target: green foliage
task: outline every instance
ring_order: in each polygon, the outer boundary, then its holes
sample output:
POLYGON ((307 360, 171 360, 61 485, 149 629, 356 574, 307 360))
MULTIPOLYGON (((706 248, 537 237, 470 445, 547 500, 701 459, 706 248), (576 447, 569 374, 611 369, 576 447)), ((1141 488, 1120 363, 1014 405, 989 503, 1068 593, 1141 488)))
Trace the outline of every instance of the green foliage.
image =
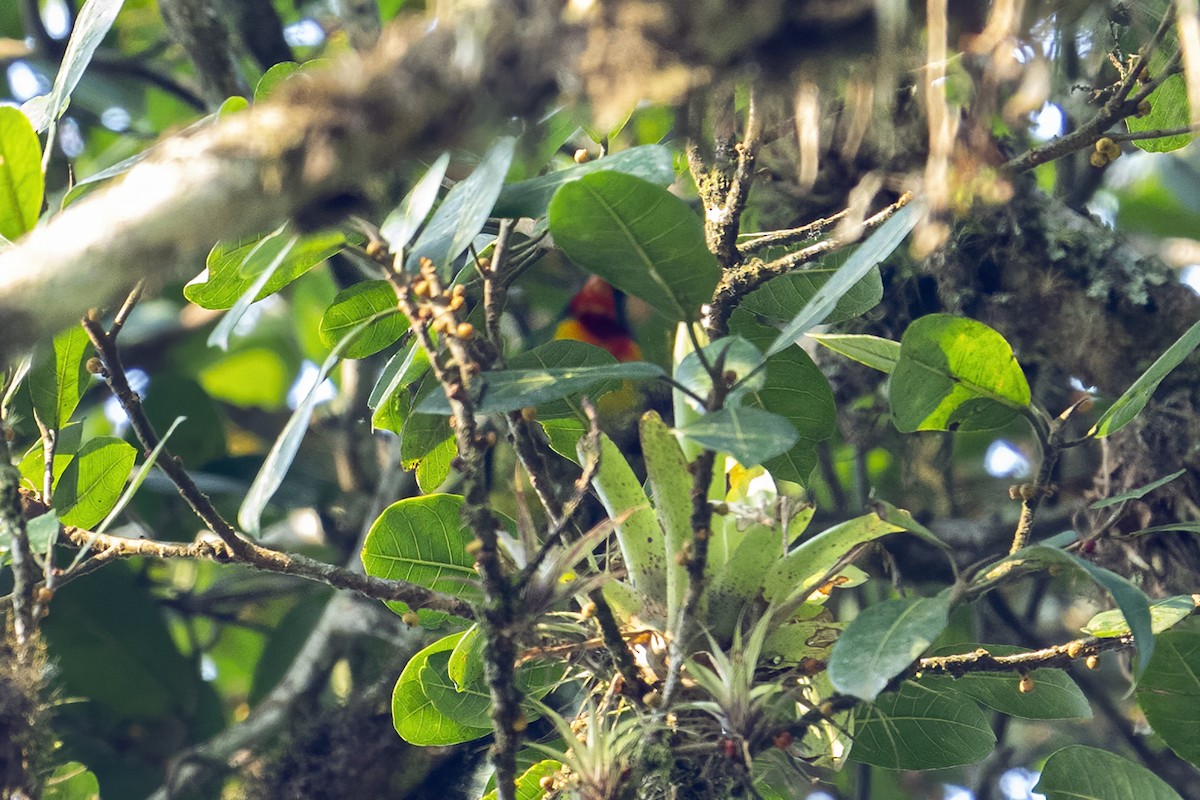
POLYGON ((1149 723, 1173 751, 1193 764, 1200 764, 1200 685, 1195 666, 1200 658, 1200 635, 1192 631, 1178 631, 1165 634, 1158 639, 1158 646, 1139 682, 1136 695, 1138 704, 1149 723))
POLYGON ((37 134, 26 116, 14 107, 0 107, 0 236, 13 241, 33 228, 36 223, 41 209, 44 187, 41 165, 41 149, 37 134))
POLYGON ((1164 378, 1181 363, 1200 343, 1200 321, 1193 325, 1139 377, 1129 389, 1108 408, 1089 432, 1098 437, 1105 437, 1123 428, 1141 412, 1164 378))
POLYGON ((1058 750, 1047 759, 1034 790, 1045 795, 1048 800, 1164 800, 1181 800, 1178 794, 1151 771, 1120 756, 1090 747, 1076 745, 1058 750))
POLYGON ((898 599, 881 602, 864 609, 842 633, 832 651, 829 663, 829 676, 834 686, 840 691, 871 702, 882 692, 890 680, 906 668, 931 645, 948 623, 949 599, 945 594, 934 598, 898 599))
POLYGON ((351 332, 367 320, 374 319, 343 351, 346 358, 364 358, 380 351, 397 341, 408 329, 408 321, 397 311, 395 290, 386 280, 360 282, 338 293, 333 302, 322 317, 319 330, 323 344, 334 347, 351 332))
POLYGON ((966 701, 951 689, 940 689, 905 680, 897 692, 882 695, 856 713, 854 723, 854 743, 850 753, 851 760, 891 769, 937 769, 979 762, 994 750, 996 739, 986 714, 974 702, 966 701))

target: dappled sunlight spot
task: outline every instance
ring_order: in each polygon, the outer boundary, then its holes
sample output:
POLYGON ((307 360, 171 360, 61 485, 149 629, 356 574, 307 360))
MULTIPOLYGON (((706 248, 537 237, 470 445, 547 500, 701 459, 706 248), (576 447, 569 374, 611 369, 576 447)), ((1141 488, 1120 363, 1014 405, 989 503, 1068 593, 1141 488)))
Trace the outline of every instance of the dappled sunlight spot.
POLYGON ((1030 131, 1031 136, 1037 141, 1044 142, 1061 135, 1063 131, 1064 116, 1061 108, 1057 104, 1046 102, 1039 111, 1032 113, 1033 126, 1030 131))
POLYGON ((58 137, 58 143, 64 155, 69 158, 75 158, 82 154, 86 145, 81 129, 74 117, 65 117, 59 122, 58 137))
POLYGON ((985 456, 985 470, 994 477, 1024 478, 1030 473, 1030 463, 1027 457, 1008 441, 1000 439, 993 442, 989 447, 985 456))
POLYGON ((6 75, 12 97, 18 102, 24 102, 35 96, 48 92, 51 87, 50 82, 34 70, 29 63, 23 60, 18 60, 9 65, 6 75))
POLYGON ((305 18, 284 27, 284 38, 288 45, 293 47, 316 46, 324 42, 326 37, 325 32, 321 25, 312 18, 305 18))
POLYGON ((215 681, 218 676, 218 669, 215 661, 209 653, 203 652, 200 656, 200 676, 202 680, 209 682, 215 681))
POLYGON ((63 40, 70 34, 72 26, 72 14, 65 0, 45 0, 41 13, 44 28, 51 38, 58 40, 63 40))
POLYGON ((1044 795, 1032 791, 1039 778, 1039 773, 1023 768, 1017 768, 1006 771, 999 779, 999 789, 1004 800, 1045 800, 1044 795))
POLYGON ((126 109, 118 106, 108 108, 101 112, 100 119, 102 125, 110 130, 117 132, 122 132, 128 129, 131 123, 131 115, 126 109))
MULTIPOLYGON (((110 396, 104 401, 103 410, 106 419, 112 427, 113 434, 119 436, 127 429, 129 422, 124 410, 115 396, 110 396)), ((126 371, 126 378, 130 387, 137 395, 142 396, 148 387, 150 382, 149 376, 145 371, 135 368, 131 368, 126 371)), ((95 379, 101 379, 97 375, 95 379)))
POLYGON ((1074 391, 1095 394, 1097 391, 1097 387, 1093 385, 1087 385, 1079 378, 1075 376, 1072 376, 1069 381, 1069 385, 1074 391))
POLYGON ((1180 282, 1192 289, 1195 293, 1200 294, 1200 264, 1191 264, 1180 270, 1180 282))
POLYGON ((971 790, 965 787, 954 785, 946 784, 942 786, 944 790, 943 796, 943 800, 975 800, 975 795, 971 790))

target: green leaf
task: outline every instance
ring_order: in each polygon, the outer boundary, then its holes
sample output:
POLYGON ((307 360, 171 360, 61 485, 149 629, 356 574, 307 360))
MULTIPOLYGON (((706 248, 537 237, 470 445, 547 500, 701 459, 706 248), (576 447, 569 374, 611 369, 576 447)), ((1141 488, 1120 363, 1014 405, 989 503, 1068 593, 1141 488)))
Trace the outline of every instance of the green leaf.
POLYGON ((241 407, 259 407, 270 410, 284 407, 288 391, 293 379, 292 369, 278 350, 266 347, 248 347, 225 355, 199 372, 197 378, 205 392, 212 398, 241 407))
MULTIPOLYGON (((665 371, 659 366, 645 362, 626 362, 601 366, 552 369, 494 371, 482 376, 482 392, 474 409, 479 413, 503 413, 562 399, 612 380, 643 380, 666 377, 665 371)), ((429 414, 450 414, 449 405, 444 393, 432 393, 416 406, 417 412, 429 414)))
MULTIPOLYGON (((1064 670, 1042 668, 1027 672, 1033 687, 1032 691, 1022 692, 1019 687, 1020 681, 1016 672, 969 672, 961 677, 925 676, 919 679, 919 684, 943 691, 957 691, 968 695, 988 707, 1007 715, 1027 719, 1085 719, 1093 717, 1088 699, 1064 670)), ((1018 647, 990 644, 965 644, 939 650, 936 655, 943 656, 973 651, 980 648, 997 657, 1014 655, 1028 651, 1018 647)))
POLYGON ((1148 600, 1143 592, 1124 577, 1096 565, 1072 553, 1045 545, 1035 545, 1021 550, 1001 560, 989 569, 980 570, 974 585, 982 586, 1002 578, 1014 569, 1031 567, 1044 569, 1056 564, 1064 564, 1084 571, 1111 595, 1129 624, 1139 656, 1135 675, 1140 676, 1153 654, 1155 640, 1152 627, 1148 600))
POLYGON ((664 533, 639 481, 620 450, 607 435, 602 433, 600 437, 601 446, 600 463, 593 485, 610 519, 614 521, 616 535, 632 585, 647 597, 662 598, 667 596, 667 566, 664 533))
POLYGON ((1178 794, 1152 772, 1140 765, 1110 752, 1080 745, 1075 745, 1056 751, 1046 760, 1034 791, 1045 796, 1046 800, 1182 800, 1178 794))
POLYGON ((714 256, 707 249, 700 219, 683 200, 660 187, 639 178, 617 172, 605 171, 591 173, 558 188, 548 208, 549 227, 557 245, 574 261, 626 293, 646 301, 654 309, 676 320, 695 319, 700 306, 709 301, 721 273, 714 256))
POLYGON ((779 561, 783 553, 783 534, 778 528, 754 523, 745 532, 739 532, 740 542, 726 562, 717 568, 707 588, 708 600, 708 627, 719 639, 732 633, 739 619, 753 600, 760 594, 763 577, 772 566, 779 561))
POLYGON ((675 435, 656 412, 650 411, 641 418, 639 428, 648 486, 659 523, 664 534, 665 562, 667 573, 667 622, 672 624, 683 601, 687 583, 686 566, 676 557, 692 537, 691 514, 692 510, 691 495, 692 482, 687 460, 675 435))
POLYGON ((902 337, 900 357, 890 380, 889 397, 895 426, 902 432, 921 430, 986 430, 1003 427, 1030 404, 1030 391, 1025 376, 1010 347, 1001 335, 983 323, 943 314, 932 314, 912 322, 902 337))
POLYGON ((769 571, 763 581, 764 595, 769 602, 783 602, 792 597, 804 599, 814 591, 844 556, 855 547, 891 533, 902 531, 903 528, 872 513, 840 523, 805 540, 769 571))
MULTIPOLYGON (((1150 113, 1143 117, 1131 116, 1125 119, 1128 130, 1133 133, 1160 130, 1168 130, 1186 127, 1192 122, 1185 75, 1175 74, 1166 78, 1147 98, 1151 106, 1150 113)), ((1144 151, 1161 153, 1177 150, 1189 144, 1196 135, 1190 132, 1172 136, 1133 140, 1134 146, 1144 151)))
POLYGON ((253 98, 256 103, 266 99, 278 85, 284 82, 287 78, 301 69, 302 65, 293 61, 284 61, 272 65, 259 79, 254 89, 253 98))
POLYGON ((100 796, 98 778, 80 762, 70 762, 57 768, 47 780, 42 795, 42 800, 99 800, 100 796))
POLYGON ((388 214, 380 228, 380 233, 393 253, 400 252, 410 241, 426 220, 437 198, 450 158, 449 153, 443 153, 429 168, 416 183, 398 207, 388 214))
MULTIPOLYGON (((447 666, 451 652, 463 634, 453 634, 435 642, 417 653, 409 660, 396 683, 392 698, 393 723, 397 732, 405 741, 419 746, 451 745, 480 738, 491 732, 490 724, 483 726, 463 724, 455 721, 440 710, 435 698, 445 703, 458 693, 447 673, 447 666)), ((485 696, 481 705, 478 697, 474 700, 478 707, 476 719, 487 723, 489 699, 485 696)))
POLYGON ((43 352, 38 355, 29 373, 29 387, 35 410, 45 425, 54 429, 64 428, 77 407, 83 394, 91 383, 91 377, 85 366, 91 350, 90 340, 82 327, 75 326, 57 335, 53 342, 53 356, 48 352, 43 352))
POLYGON ((222 317, 208 337, 207 345, 228 351, 230 339, 242 318, 256 299, 261 290, 269 283, 275 274, 282 266, 299 240, 297 235, 284 236, 286 226, 282 226, 269 237, 261 242, 261 247, 252 251, 242 263, 240 270, 249 277, 253 277, 253 281, 222 317), (260 270, 255 257, 265 253, 271 253, 271 260, 260 270), (256 271, 249 272, 251 268, 256 271))
POLYGON ((888 374, 893 372, 899 360, 901 347, 899 342, 879 337, 868 335, 809 333, 808 336, 827 348, 869 367, 888 374))
MULTIPOLYGON (((1154 634, 1160 634, 1195 613, 1196 604, 1191 595, 1179 595, 1151 603, 1149 610, 1151 623, 1151 629, 1154 634)), ((1119 608, 1098 613, 1091 618, 1081 630, 1093 636, 1104 638, 1118 637, 1130 634, 1131 628, 1119 608)))
POLYGON ((1189 355, 1200 343, 1200 322, 1196 322, 1151 365, 1117 401, 1105 411, 1088 434, 1103 438, 1118 431, 1130 422, 1140 413, 1163 379, 1189 355))
MULTIPOLYGON (((749 314, 762 320, 780 323, 789 323, 847 260, 839 254, 812 266, 774 278, 745 297, 734 314, 749 314)), ((879 304, 883 294, 882 280, 878 267, 872 267, 863 278, 853 285, 839 298, 831 311, 815 324, 835 324, 862 315, 879 304)))
POLYGON ((50 94, 32 98, 22 108, 38 131, 44 131, 58 120, 66 109, 71 95, 91 60, 93 54, 107 34, 123 4, 123 0, 87 0, 76 18, 50 94))
POLYGON ((97 437, 86 442, 75 457, 64 470, 55 487, 53 499, 53 506, 63 524, 88 529, 101 522, 117 502, 130 475, 136 458, 136 450, 126 442, 116 437, 97 437))
POLYGON ((397 392, 411 385, 422 376, 429 367, 429 361, 427 353, 417 341, 413 340, 391 357, 380 373, 379 377, 370 394, 367 406, 376 411, 397 392))
POLYGON ((464 632, 450 655, 447 666, 448 675, 454 682, 459 691, 465 690, 471 684, 476 683, 485 675, 484 654, 484 647, 486 640, 477 624, 471 626, 464 632))
POLYGON ((1155 654, 1139 683, 1136 695, 1138 704, 1153 729, 1176 754, 1194 764, 1200 766, 1200 673, 1197 668, 1200 663, 1200 634, 1192 631, 1177 631, 1160 636, 1155 654))
MULTIPOLYGON (((59 430, 54 455, 52 488, 56 484, 65 468, 75 456, 82 443, 83 423, 71 423, 59 430)), ((44 485, 44 446, 42 441, 38 440, 28 450, 19 464, 19 471, 30 488, 41 493, 44 485)))
POLYGON ((747 467, 761 464, 790 450, 799 440, 799 434, 789 421, 782 416, 753 407, 727 407, 704 415, 698 420, 680 429, 682 435, 711 449, 732 455, 738 462, 747 467))
MULTIPOLYGON (((231 244, 219 243, 209 253, 206 264, 206 275, 184 287, 184 295, 190 301, 204 308, 215 310, 231 308, 254 283, 257 276, 269 266, 286 244, 288 238, 277 231, 269 234, 247 238, 231 244)), ((345 235, 339 232, 326 232, 302 236, 289 251, 270 278, 253 297, 256 302, 278 291, 307 271, 341 250, 347 242, 345 235)))
POLYGON ((949 599, 946 594, 932 598, 896 599, 867 606, 845 629, 832 650, 828 666, 830 680, 838 691, 869 701, 874 700, 892 679, 912 664, 932 643, 948 623, 949 599))
POLYGON ((344 357, 352 359, 365 358, 393 344, 408 330, 408 320, 398 311, 395 290, 387 280, 373 280, 360 282, 340 291, 321 319, 319 330, 322 342, 328 346, 337 344, 364 321, 370 318, 376 319, 344 350, 344 357), (382 317, 377 316, 388 311, 392 313, 382 317))
POLYGON ((881 695, 875 703, 858 709, 855 715, 854 742, 849 759, 889 769, 928 770, 976 763, 992 753, 996 740, 985 714, 974 701, 960 694, 928 687, 906 680, 898 692, 881 695))
POLYGON ((587 432, 587 424, 578 419, 574 418, 565 418, 561 419, 539 420, 539 424, 546 436, 549 446, 555 452, 579 465, 580 459, 577 450, 578 443, 587 432))
POLYGON ((1176 479, 1185 473, 1186 469, 1181 469, 1162 478, 1145 485, 1111 497, 1095 501, 1088 508, 1097 509, 1112 506, 1130 500, 1141 498, 1150 492, 1176 479))
MULTIPOLYGON (((588 368, 612 366, 617 364, 615 357, 603 348, 583 342, 565 339, 551 341, 527 351, 515 355, 508 360, 508 368, 514 370, 556 370, 572 368, 588 368)), ((558 400, 538 404, 537 413, 539 420, 563 418, 587 419, 579 400, 585 392, 579 391, 558 400)), ((586 393, 596 400, 610 391, 618 390, 624 385, 622 381, 613 380, 602 382, 589 388, 586 393)), ((569 450, 574 458, 574 443, 569 450)))
MULTIPOLYGON (((401 433, 401 463, 404 469, 409 470, 415 469, 422 459, 435 448, 453 434, 446 416, 412 413, 406 416, 401 433)), ((414 403, 418 403, 429 394, 442 392, 442 388, 430 373, 426 373, 417 391, 414 403)))
MULTIPOLYGON (((703 347, 701 352, 708 363, 716 367, 719 362, 722 375, 733 374, 739 382, 727 396, 727 405, 735 405, 746 392, 760 388, 764 381, 761 373, 756 373, 755 369, 762 361, 761 352, 750 339, 739 335, 734 335, 721 338, 703 347)), ((700 397, 708 397, 712 391, 712 380, 699 354, 694 351, 687 354, 674 368, 674 380, 700 397)))
POLYGON ((451 265, 467 248, 482 229, 499 194, 513 154, 515 140, 511 137, 501 137, 489 150, 469 177, 455 185, 449 192, 413 245, 406 262, 407 270, 417 270, 421 257, 428 257, 444 275, 449 274, 451 265))
POLYGON ((40 214, 44 191, 44 180, 41 165, 42 154, 37 133, 26 116, 17 108, 0 106, 0 236, 10 240, 16 240, 34 227, 40 214))
MULTIPOLYGON (((387 507, 373 523, 366 537, 361 556, 366 574, 386 579, 407 581, 429 589, 473 601, 480 597, 474 556, 466 549, 475 536, 461 519, 462 497, 448 494, 433 494, 399 501, 387 507)), ((398 601, 386 601, 387 606, 401 616, 410 610, 408 605, 398 601)), ((441 621, 446 615, 430 616, 431 612, 419 611, 425 624, 441 621)))
MULTIPOLYGON (((33 553, 43 555, 48 552, 57 540, 61 523, 56 512, 52 509, 26 522, 26 532, 29 545, 33 553)), ((5 547, 9 547, 6 542, 5 547)))
POLYGON ((1153 526, 1137 531, 1129 535, 1140 535, 1175 531, 1184 532, 1200 533, 1200 522, 1176 522, 1153 526))
POLYGON ((896 213, 868 237, 842 265, 818 289, 785 327, 764 355, 769 357, 791 346, 798 338, 827 317, 836 308, 838 301, 855 287, 873 269, 892 254, 920 219, 924 211, 918 202, 911 202, 896 213))
MULTIPOLYGON (((766 461, 764 465, 774 478, 807 485, 811 473, 817 462, 817 445, 832 436, 836 429, 836 409, 832 390, 827 379, 808 354, 800 346, 785 349, 766 360, 765 376, 761 386, 750 390, 748 398, 750 406, 778 413, 792 425, 799 437, 795 445, 785 452, 766 461)), ((760 324, 751 326, 735 318, 731 323, 735 332, 742 334, 761 347, 766 347, 775 334, 760 324)))
MULTIPOLYGON (((537 762, 531 766, 517 778, 515 785, 516 793, 516 800, 541 800, 547 793, 541 786, 541 779, 552 776, 563 768, 562 762, 550 759, 546 759, 537 762)), ((496 800, 497 796, 496 789, 484 794, 481 800, 496 800)))
POLYGON ((626 173, 656 185, 665 187, 671 184, 675 176, 672 154, 668 148, 660 145, 643 145, 613 154, 600 159, 558 170, 545 175, 505 186, 501 192, 492 213, 493 217, 510 218, 520 217, 539 218, 545 214, 552 197, 560 186, 591 173, 605 170, 626 173))
POLYGON ((458 454, 454 437, 450 436, 438 443, 423 456, 417 465, 415 475, 419 489, 423 492, 433 492, 445 482, 449 475, 454 457, 458 454))

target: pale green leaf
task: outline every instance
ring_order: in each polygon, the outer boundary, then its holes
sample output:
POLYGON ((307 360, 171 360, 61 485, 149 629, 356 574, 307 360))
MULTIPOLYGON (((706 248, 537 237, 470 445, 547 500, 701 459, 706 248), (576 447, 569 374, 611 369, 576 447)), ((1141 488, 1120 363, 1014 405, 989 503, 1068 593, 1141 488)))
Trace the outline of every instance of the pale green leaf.
POLYGON ((1048 800, 1182 800, 1178 794, 1152 772, 1139 764, 1107 751, 1075 744, 1057 751, 1046 760, 1034 791, 1043 795, 1048 800))
POLYGON ((1133 420, 1142 410, 1163 379, 1183 361, 1200 343, 1200 322, 1196 322, 1151 365, 1102 415, 1089 432, 1091 436, 1104 437, 1116 432, 1133 420))
POLYGON ((889 769, 928 770, 976 763, 990 754, 995 746, 996 740, 987 717, 974 701, 958 693, 931 688, 906 680, 898 692, 881 695, 875 703, 861 707, 855 713, 854 742, 849 759, 889 769))
POLYGON ((26 116, 15 107, 0 107, 0 235, 9 240, 16 240, 35 226, 41 211, 44 192, 44 181, 41 162, 42 153, 37 133, 26 116))
POLYGON ((837 691, 870 701, 875 699, 891 679, 909 667, 932 643, 948 623, 949 599, 945 594, 932 598, 898 599, 886 601, 869 606, 850 622, 834 646, 828 665, 829 676, 837 691))

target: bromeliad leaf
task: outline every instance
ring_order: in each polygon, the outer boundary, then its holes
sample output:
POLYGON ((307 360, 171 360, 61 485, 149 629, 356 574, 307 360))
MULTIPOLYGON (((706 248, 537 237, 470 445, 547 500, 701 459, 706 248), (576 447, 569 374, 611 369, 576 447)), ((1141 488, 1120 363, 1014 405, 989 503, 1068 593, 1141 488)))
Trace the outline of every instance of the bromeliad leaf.
POLYGON ((950 604, 948 594, 932 598, 902 599, 890 600, 867 607, 847 626, 833 648, 828 665, 829 677, 838 691, 872 702, 881 693, 891 679, 911 665, 932 643, 947 625, 950 604))
POLYGON ((791 345, 802 335, 826 318, 835 308, 839 300, 861 281, 872 269, 891 255, 923 215, 924 208, 917 202, 911 202, 897 212, 865 240, 846 261, 820 287, 796 314, 767 350, 764 357, 770 357, 791 345))
POLYGON ((136 456, 136 450, 124 440, 114 437, 97 437, 86 442, 66 467, 55 486, 53 506, 63 524, 88 529, 101 522, 117 502, 130 475, 136 456))
POLYGON ((1045 796, 1046 800, 1182 800, 1179 795, 1151 771, 1140 765, 1110 752, 1080 745, 1059 749, 1046 760, 1034 791, 1045 796))
POLYGON ((902 432, 922 430, 987 430, 1004 426, 1030 404, 1029 386, 1011 348, 999 333, 982 323, 949 315, 935 314, 922 317, 910 325, 902 338, 899 358, 890 382, 889 397, 895 426, 902 432))
POLYGON ((26 116, 14 107, 0 107, 0 236, 10 240, 16 240, 35 226, 41 209, 44 191, 44 179, 41 164, 41 149, 37 133, 26 116))
POLYGON ((777 414, 751 407, 728 407, 708 414, 680 429, 682 435, 710 449, 730 454, 744 466, 753 466, 761 464, 790 450, 799 440, 799 434, 787 419, 777 414))
POLYGON ((642 145, 593 161, 573 166, 534 178, 505 186, 501 192, 492 213, 496 217, 519 217, 538 218, 544 215, 553 196, 560 186, 594 172, 607 170, 625 173, 662 187, 670 185, 675 176, 673 160, 670 149, 660 145, 642 145))
POLYGON ((386 217, 380 228, 380 233, 393 253, 399 252, 406 246, 424 223, 437 198, 450 158, 448 153, 443 153, 429 168, 413 187, 398 207, 386 217))
POLYGON ((340 290, 320 321, 319 331, 322 342, 328 346, 334 346, 366 319, 376 319, 344 350, 344 357, 354 359, 365 358, 393 344, 408 328, 408 320, 398 312, 396 294, 391 284, 387 280, 362 281, 341 291, 340 290))
POLYGON ((987 717, 973 700, 947 689, 929 687, 906 680, 898 692, 883 695, 872 705, 861 707, 855 714, 854 743, 849 759, 888 769, 928 770, 976 763, 991 753, 997 741, 987 717))
POLYGON ((829 349, 867 366, 885 373, 891 374, 899 360, 901 347, 900 342, 869 335, 843 334, 823 334, 809 333, 808 336, 829 349))
POLYGON ((677 557, 691 537, 691 480, 687 460, 675 435, 656 412, 650 411, 641 418, 639 429, 649 489, 660 525, 665 535, 665 550, 667 574, 667 621, 672 624, 684 598, 687 582, 686 567, 677 557))
POLYGON ((548 207, 549 228, 557 244, 574 261, 625 292, 646 301, 653 308, 676 320, 695 319, 700 306, 709 300, 720 276, 718 264, 706 247, 701 221, 684 201, 663 188, 636 177, 612 171, 595 172, 559 187, 548 207))
POLYGON ((1163 379, 1183 361, 1200 343, 1200 321, 1193 325, 1152 364, 1117 401, 1105 411, 1088 434, 1103 438, 1118 431, 1130 422, 1140 413, 1163 379))
POLYGON ((449 273, 451 265, 466 249, 483 228, 499 193, 512 158, 515 141, 512 137, 501 137, 487 152, 471 175, 453 187, 415 242, 406 261, 407 270, 416 270, 422 257, 430 258, 445 275, 449 273))
MULTIPOLYGON (((483 382, 482 394, 476 404, 476 411, 483 413, 503 413, 561 399, 612 380, 643 380, 666 377, 664 370, 656 365, 644 362, 613 363, 606 366, 532 370, 507 370, 488 373, 483 382)), ((431 393, 416 408, 417 412, 431 414, 448 414, 450 410, 444 394, 431 393)))
MULTIPOLYGON (((479 598, 475 558, 467 549, 475 535, 464 525, 461 515, 463 499, 458 495, 434 494, 399 501, 387 507, 370 527, 360 556, 367 574, 385 579, 409 581, 429 589, 472 600, 479 598)), ((426 626, 441 622, 447 615, 422 610, 418 612, 426 626)), ((401 601, 389 601, 385 604, 399 615, 411 610, 401 601)))

